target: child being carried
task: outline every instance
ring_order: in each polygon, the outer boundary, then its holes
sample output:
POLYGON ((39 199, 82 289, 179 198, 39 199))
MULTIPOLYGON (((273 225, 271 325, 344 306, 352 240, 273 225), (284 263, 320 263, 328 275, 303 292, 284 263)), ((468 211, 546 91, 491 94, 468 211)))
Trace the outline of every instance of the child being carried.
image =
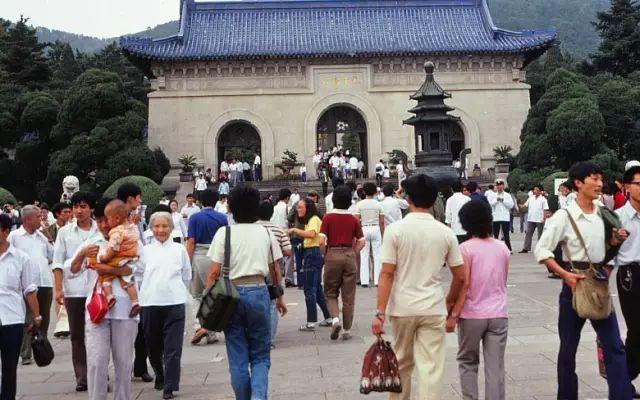
MULTIPOLYGON (((138 227, 129 221, 127 208, 123 202, 119 200, 114 200, 109 203, 105 209, 105 214, 110 228, 109 235, 109 241, 106 250, 98 255, 98 262, 104 264, 114 267, 123 267, 129 263, 134 262, 138 260, 138 242, 140 237, 138 227)), ((134 279, 132 276, 119 276, 107 274, 99 276, 98 283, 103 289, 108 304, 110 308, 115 304, 116 300, 112 293, 112 281, 117 279, 123 289, 127 292, 128 296, 132 303, 132 307, 130 313, 130 317, 136 316, 140 310, 134 279)))

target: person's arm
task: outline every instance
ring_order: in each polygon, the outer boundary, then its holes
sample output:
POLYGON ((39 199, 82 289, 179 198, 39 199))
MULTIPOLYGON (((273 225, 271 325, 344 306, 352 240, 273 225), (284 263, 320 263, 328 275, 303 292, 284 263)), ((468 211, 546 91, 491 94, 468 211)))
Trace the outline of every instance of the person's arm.
POLYGON ((290 228, 289 231, 290 234, 295 234, 303 238, 313 239, 314 238, 318 235, 318 234, 319 233, 312 229, 310 230, 306 230, 295 228, 290 228))
POLYGON ((498 203, 497 198, 497 196, 492 193, 488 193, 488 194, 486 197, 488 202, 492 207, 498 203))
MULTIPOLYGON (((547 221, 547 224, 534 250, 534 255, 537 261, 545 265, 549 270, 562 278, 567 285, 571 288, 572 292, 575 291, 575 287, 578 280, 584 279, 584 276, 572 273, 562 268, 555 259, 553 252, 558 244, 563 240, 564 232, 564 226, 570 224, 565 215, 562 215, 563 212, 558 212, 547 221)), ((564 254, 570 258, 571 254, 564 254)))
POLYGON ((373 320, 372 325, 372 331, 374 335, 384 334, 384 324, 386 317, 385 313, 395 278, 396 265, 389 263, 383 263, 379 278, 377 294, 376 311, 376 315, 373 320))
POLYGON ((453 332, 458 321, 460 313, 463 307, 469 287, 469 268, 466 262, 461 265, 453 266, 449 267, 452 273, 452 280, 449 292, 446 300, 448 311, 446 326, 447 332, 453 332))
POLYGON ((207 282, 207 287, 211 286, 220 276, 221 272, 221 263, 220 263, 213 261, 210 268, 208 275, 207 282))
POLYGON ((66 247, 63 238, 63 234, 59 231, 54 245, 52 265, 54 281, 54 296, 55 300, 59 305, 63 304, 64 297, 63 284, 63 271, 62 269, 66 252, 66 247))
POLYGON ((355 252, 358 253, 365 247, 366 243, 364 237, 362 237, 360 238, 355 240, 354 249, 355 252))
POLYGON ((445 209, 445 224, 450 227, 453 220, 453 214, 451 202, 451 198, 446 202, 445 209))
POLYGON ((100 248, 96 245, 88 245, 83 247, 76 252, 72 258, 70 269, 70 273, 76 274, 80 271, 87 257, 96 257, 100 248))
POLYGON ((380 214, 379 217, 379 224, 382 237, 384 235, 385 227, 385 223, 384 214, 380 214))
POLYGON ((36 290, 29 293, 25 294, 25 298, 27 305, 33 316, 32 324, 27 327, 27 331, 33 332, 35 328, 40 327, 42 321, 42 317, 40 313, 39 304, 37 298, 37 290, 36 290))
POLYGON ((179 222, 182 236, 182 238, 186 238, 188 235, 188 233, 186 225, 183 218, 180 218, 179 222))
POLYGON ((100 257, 100 258, 99 262, 103 263, 107 263, 111 261, 116 255, 116 253, 111 247, 107 247, 105 251, 100 257))
POLYGON ((179 247, 181 254, 181 261, 182 265, 181 272, 181 277, 187 288, 193 277, 192 272, 191 262, 185 248, 183 247, 179 247))
POLYGON ((513 209, 514 205, 513 197, 508 193, 507 192, 505 198, 504 196, 504 201, 503 203, 505 207, 509 210, 513 209))
POLYGON ((195 239, 191 237, 189 237, 186 242, 186 248, 188 256, 192 263, 195 247, 195 239))
POLYGON ((128 264, 124 266, 120 267, 116 267, 101 263, 97 263, 93 268, 98 274, 102 276, 106 275, 123 276, 129 276, 133 274, 133 269, 128 264))
POLYGON ((39 327, 41 323, 42 319, 37 298, 37 287, 39 283, 40 272, 38 266, 29 260, 23 265, 22 273, 20 278, 22 290, 25 301, 34 318, 33 319, 33 324, 26 328, 29 331, 33 331, 34 326, 39 327))

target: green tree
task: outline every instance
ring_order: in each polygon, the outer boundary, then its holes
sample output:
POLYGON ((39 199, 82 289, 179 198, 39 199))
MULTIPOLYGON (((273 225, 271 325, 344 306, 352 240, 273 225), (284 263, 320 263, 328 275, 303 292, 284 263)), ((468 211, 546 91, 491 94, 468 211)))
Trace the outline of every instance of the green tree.
POLYGON ((82 71, 71 46, 67 43, 56 41, 55 43, 51 44, 47 53, 52 72, 52 86, 66 87, 80 75, 82 71))
POLYGON ((150 91, 150 86, 142 71, 129 62, 118 48, 116 42, 112 42, 103 49, 88 60, 91 67, 115 73, 122 79, 125 90, 128 97, 138 100, 146 104, 148 102, 147 95, 150 91))
POLYGON ((597 52, 592 56, 594 65, 597 71, 608 72, 617 75, 626 76, 631 73, 640 70, 640 4, 631 0, 611 0, 611 8, 607 11, 599 12, 597 16, 598 20, 595 26, 602 40, 597 52))
POLYGON ((608 146, 623 159, 629 159, 636 151, 635 145, 640 138, 640 85, 634 86, 629 82, 624 80, 607 78, 605 82, 597 88, 597 93, 599 108, 604 118, 605 124, 604 139, 608 146))
POLYGON ((147 146, 140 142, 138 145, 130 145, 107 159, 104 168, 99 169, 96 174, 96 189, 99 191, 105 189, 115 181, 120 178, 131 175, 141 175, 149 178, 158 184, 162 182, 163 176, 156 162, 154 154, 147 146))
POLYGON ((19 21, 12 27, 8 29, 6 36, 3 40, 3 45, 4 49, 0 57, 0 64, 7 75, 7 79, 11 82, 17 84, 30 88, 43 88, 50 78, 50 70, 46 59, 43 54, 44 44, 39 43, 35 29, 27 25, 28 19, 21 17, 19 21))
POLYGON ((350 156, 354 156, 359 159, 361 159, 361 147, 360 136, 356 133, 351 132, 345 134, 342 138, 343 149, 346 151, 348 150, 350 156))

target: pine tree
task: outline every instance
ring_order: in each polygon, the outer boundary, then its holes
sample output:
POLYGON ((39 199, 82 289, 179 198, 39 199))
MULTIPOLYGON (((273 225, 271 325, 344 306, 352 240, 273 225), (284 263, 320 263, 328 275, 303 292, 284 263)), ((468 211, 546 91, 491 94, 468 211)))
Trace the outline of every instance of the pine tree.
POLYGON ((81 68, 71 47, 68 43, 64 43, 57 41, 51 45, 48 55, 53 73, 53 80, 65 86, 67 86, 77 78, 82 72, 81 68))
POLYGON ((640 70, 640 5, 637 1, 629 0, 612 0, 610 10, 598 13, 598 21, 594 24, 602 40, 597 53, 592 56, 596 70, 603 72, 609 72, 616 75, 626 76, 632 72, 640 70))
POLYGON ((47 61, 43 54, 44 44, 39 43, 35 29, 27 25, 28 19, 22 17, 13 27, 9 29, 5 38, 3 46, 5 48, 0 57, 0 65, 7 75, 7 79, 13 83, 25 86, 32 89, 42 88, 50 78, 50 70, 48 66, 47 61))

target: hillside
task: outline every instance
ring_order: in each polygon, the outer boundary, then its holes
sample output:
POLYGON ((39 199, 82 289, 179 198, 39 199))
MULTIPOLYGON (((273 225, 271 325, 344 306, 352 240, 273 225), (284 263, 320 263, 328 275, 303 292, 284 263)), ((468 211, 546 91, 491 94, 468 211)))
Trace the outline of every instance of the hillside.
MULTIPOLYGON (((556 28, 560 35, 563 49, 572 53, 582 58, 586 57, 598 47, 599 39, 591 23, 596 19, 597 12, 608 8, 611 0, 488 0, 494 22, 499 27, 516 30, 524 28, 556 28)), ((118 38, 102 39, 79 35, 43 28, 38 28, 38 39, 43 42, 59 40, 70 43, 72 47, 84 52, 93 53, 118 38)), ((172 21, 141 32, 129 34, 135 36, 147 36, 155 38, 168 36, 176 33, 178 29, 178 21, 172 21)))

